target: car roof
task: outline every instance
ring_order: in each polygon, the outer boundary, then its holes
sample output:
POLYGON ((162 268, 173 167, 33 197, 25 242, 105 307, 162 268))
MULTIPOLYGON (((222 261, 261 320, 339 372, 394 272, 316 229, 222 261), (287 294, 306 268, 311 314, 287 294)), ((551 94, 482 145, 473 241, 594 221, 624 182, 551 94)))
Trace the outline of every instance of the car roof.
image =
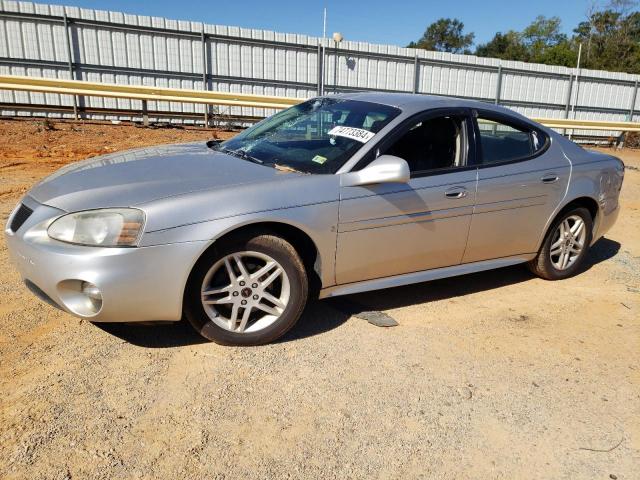
POLYGON ((501 106, 486 102, 475 100, 442 96, 406 93, 372 92, 356 92, 352 93, 344 93, 332 95, 328 95, 329 98, 338 98, 371 102, 396 107, 408 113, 437 108, 477 108, 506 114, 524 120, 531 124, 531 120, 512 110, 501 106))

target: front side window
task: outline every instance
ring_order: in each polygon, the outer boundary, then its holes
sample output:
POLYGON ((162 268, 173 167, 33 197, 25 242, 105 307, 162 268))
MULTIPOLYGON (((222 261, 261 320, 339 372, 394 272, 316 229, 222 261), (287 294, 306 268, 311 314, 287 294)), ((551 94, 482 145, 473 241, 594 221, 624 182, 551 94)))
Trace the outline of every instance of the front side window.
POLYGON ((544 142, 538 132, 506 124, 496 120, 481 115, 477 118, 482 154, 481 156, 483 164, 495 163, 527 158, 538 152, 543 147, 544 142))
POLYGON ((246 130, 235 137, 220 144, 217 148, 231 154, 235 154, 262 164, 310 173, 335 173, 340 167, 378 132, 400 113, 400 109, 375 103, 342 99, 320 98, 305 102, 278 113, 246 130))
POLYGON ((409 164, 411 173, 421 173, 461 166, 464 164, 465 156, 464 128, 465 124, 464 117, 452 116, 443 116, 417 121, 409 126, 399 139, 381 153, 393 155, 404 159, 409 164))

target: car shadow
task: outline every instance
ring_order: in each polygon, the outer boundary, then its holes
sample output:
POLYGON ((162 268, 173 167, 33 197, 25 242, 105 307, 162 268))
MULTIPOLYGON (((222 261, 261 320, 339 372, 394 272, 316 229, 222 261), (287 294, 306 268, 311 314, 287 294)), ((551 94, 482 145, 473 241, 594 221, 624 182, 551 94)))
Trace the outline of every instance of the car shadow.
POLYGON ((110 334, 136 346, 147 348, 170 348, 207 343, 207 340, 202 337, 185 321, 177 322, 111 323, 94 323, 94 325, 105 332, 110 334))
POLYGON ((351 317, 370 312, 377 312, 445 299, 460 297, 481 291, 485 291, 531 280, 533 276, 524 266, 517 265, 496 270, 477 273, 386 289, 332 298, 312 303, 294 329, 279 340, 279 342, 292 341, 323 333, 339 326, 351 317))
POLYGON ((584 264, 581 270, 581 273, 588 270, 594 266, 615 256, 620 251, 621 245, 619 242, 604 237, 601 238, 590 248, 584 264))
MULTIPOLYGON (((321 334, 339 327, 351 317, 366 312, 376 312, 445 299, 460 297, 483 291, 487 291, 532 280, 536 277, 522 265, 516 265, 499 269, 387 289, 310 302, 296 326, 276 342, 281 343, 295 341, 321 334)), ((134 345, 146 348, 170 348, 205 343, 206 341, 195 332, 185 320, 180 322, 148 323, 114 323, 94 324, 99 328, 106 332, 134 345)), ((590 250, 582 271, 586 271, 596 265, 613 257, 619 252, 621 245, 617 242, 603 237, 596 242, 590 250)))

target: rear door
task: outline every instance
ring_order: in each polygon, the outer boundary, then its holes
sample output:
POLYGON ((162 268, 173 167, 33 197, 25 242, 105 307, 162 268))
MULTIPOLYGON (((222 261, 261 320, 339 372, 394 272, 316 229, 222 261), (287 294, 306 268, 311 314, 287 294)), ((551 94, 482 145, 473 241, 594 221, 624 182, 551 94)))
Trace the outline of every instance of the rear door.
POLYGON ((542 131, 528 124, 494 112, 477 110, 474 115, 478 169, 478 181, 476 203, 472 219, 463 263, 473 262, 536 252, 538 242, 548 220, 564 196, 570 176, 570 163, 558 149, 550 148, 550 138, 542 131))
POLYGON ((402 158, 410 164, 411 178, 408 184, 383 184, 355 187, 341 187, 336 264, 336 282, 342 284, 460 264, 464 250, 475 198, 476 168, 467 164, 473 159, 474 145, 469 142, 469 133, 473 128, 469 112, 463 109, 443 110, 418 115, 405 122, 376 148, 369 161, 381 154, 391 154, 402 158))

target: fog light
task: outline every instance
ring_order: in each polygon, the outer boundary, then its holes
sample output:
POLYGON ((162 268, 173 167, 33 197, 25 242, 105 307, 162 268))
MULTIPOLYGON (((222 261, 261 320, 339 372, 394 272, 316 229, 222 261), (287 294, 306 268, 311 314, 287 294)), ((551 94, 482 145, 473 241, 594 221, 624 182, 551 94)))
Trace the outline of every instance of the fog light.
POLYGON ((102 296, 99 288, 95 285, 89 282, 83 281, 81 285, 81 291, 93 305, 93 309, 95 312, 99 311, 102 305, 102 296))
POLYGON ((102 297, 100 291, 97 286, 89 282, 82 282, 82 286, 81 289, 84 294, 89 297, 95 300, 101 301, 102 297))
POLYGON ((102 294, 99 288, 94 284, 90 282, 79 280, 64 280, 58 284, 58 294, 65 307, 72 312, 82 317, 92 317, 98 314, 102 308, 103 302, 102 294))

